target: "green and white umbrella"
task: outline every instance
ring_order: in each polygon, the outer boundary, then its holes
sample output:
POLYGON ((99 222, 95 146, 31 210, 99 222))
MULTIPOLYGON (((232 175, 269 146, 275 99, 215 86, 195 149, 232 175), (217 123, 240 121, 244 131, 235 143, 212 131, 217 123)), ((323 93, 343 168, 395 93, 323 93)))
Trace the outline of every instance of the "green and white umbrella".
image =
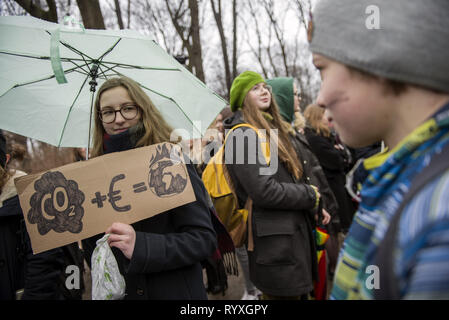
POLYGON ((89 140, 93 114, 92 105, 94 92, 107 78, 123 75, 131 78, 139 83, 171 126, 176 129, 186 138, 197 138, 202 136, 209 125, 222 108, 226 106, 226 101, 209 89, 150 38, 130 30, 87 30, 70 28, 31 17, 19 16, 1 16, 0 21, 0 128, 60 147, 86 147, 89 140))

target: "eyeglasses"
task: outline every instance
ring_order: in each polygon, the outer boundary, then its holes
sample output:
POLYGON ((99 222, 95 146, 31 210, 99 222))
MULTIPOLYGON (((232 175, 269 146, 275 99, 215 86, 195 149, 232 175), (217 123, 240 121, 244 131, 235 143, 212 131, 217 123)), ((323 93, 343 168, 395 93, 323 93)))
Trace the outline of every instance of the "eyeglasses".
POLYGON ((138 114, 138 106, 134 105, 123 105, 125 106, 121 106, 119 110, 115 110, 112 108, 107 107, 99 111, 99 117, 102 122, 107 124, 112 123, 115 121, 116 117, 116 113, 119 112, 125 120, 131 120, 135 118, 138 114))

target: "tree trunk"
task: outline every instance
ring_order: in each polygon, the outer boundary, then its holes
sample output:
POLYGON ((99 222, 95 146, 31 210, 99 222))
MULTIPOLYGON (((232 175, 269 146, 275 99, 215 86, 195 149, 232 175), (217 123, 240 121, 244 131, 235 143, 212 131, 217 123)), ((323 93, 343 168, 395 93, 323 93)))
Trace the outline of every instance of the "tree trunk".
POLYGON ((195 74, 201 81, 205 82, 205 77, 203 68, 202 53, 201 43, 200 38, 199 23, 199 19, 198 0, 189 0, 189 5, 191 16, 191 23, 192 45, 192 53, 190 56, 190 61, 192 61, 192 64, 195 69, 195 74))
POLYGON ((237 75, 237 17, 236 4, 236 0, 233 0, 233 44, 232 71, 232 79, 234 79, 237 75))
POLYGON ((222 21, 222 19, 221 0, 218 0, 218 8, 215 7, 215 1, 211 0, 211 5, 214 16, 216 22, 220 37, 221 41, 221 45, 223 56, 225 71, 225 75, 227 91, 227 95, 229 96, 230 89, 231 85, 231 73, 227 48, 226 39, 224 32, 222 21))
POLYGON ((121 8, 120 7, 119 0, 114 0, 115 4, 115 10, 119 27, 120 29, 124 29, 124 26, 122 18, 121 8))
POLYGON ((129 30, 130 26, 130 24, 131 18, 130 20, 131 14, 131 0, 128 0, 128 4, 127 19, 127 27, 129 30))
POLYGON ((78 7, 81 14, 84 26, 87 29, 105 29, 104 19, 100 7, 99 0, 77 0, 78 7))
POLYGON ((22 8, 32 16, 38 18, 48 21, 56 23, 58 23, 57 7, 56 6, 55 0, 46 0, 46 2, 48 6, 48 11, 43 10, 40 6, 34 4, 32 0, 15 0, 22 8))

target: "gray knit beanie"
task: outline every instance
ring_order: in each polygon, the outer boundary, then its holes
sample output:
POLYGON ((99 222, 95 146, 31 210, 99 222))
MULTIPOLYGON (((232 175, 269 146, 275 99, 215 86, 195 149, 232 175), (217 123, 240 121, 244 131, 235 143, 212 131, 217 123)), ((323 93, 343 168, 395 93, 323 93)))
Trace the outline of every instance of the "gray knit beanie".
POLYGON ((313 12, 312 22, 309 26, 309 38, 311 51, 322 55, 354 68, 385 78, 407 83, 414 84, 444 92, 449 92, 449 0, 319 0, 313 12))

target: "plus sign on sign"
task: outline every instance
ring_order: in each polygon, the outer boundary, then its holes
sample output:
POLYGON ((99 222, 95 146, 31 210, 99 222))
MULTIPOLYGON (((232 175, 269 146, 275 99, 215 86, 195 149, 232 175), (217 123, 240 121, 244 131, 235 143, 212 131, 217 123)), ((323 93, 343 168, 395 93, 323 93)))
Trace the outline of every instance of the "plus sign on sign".
POLYGON ((84 239, 103 232, 114 222, 121 222, 129 224, 136 222, 196 200, 187 170, 179 147, 169 143, 162 143, 146 147, 104 155, 96 158, 63 166, 40 174, 24 176, 15 180, 21 206, 30 238, 34 254, 84 239))

